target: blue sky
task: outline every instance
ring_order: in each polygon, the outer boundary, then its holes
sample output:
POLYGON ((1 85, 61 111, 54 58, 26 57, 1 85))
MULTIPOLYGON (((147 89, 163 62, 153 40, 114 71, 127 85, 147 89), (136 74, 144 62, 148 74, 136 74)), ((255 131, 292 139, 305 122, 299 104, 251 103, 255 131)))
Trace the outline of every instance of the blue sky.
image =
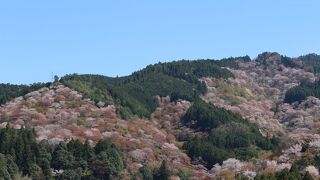
POLYGON ((186 59, 212 58, 217 59, 232 56, 249 55, 254 58, 260 53, 266 51, 275 51, 290 56, 297 56, 309 53, 320 53, 320 0, 222 0, 163 0, 159 1, 145 0, 95 0, 91 1, 79 0, 9 0, 0 2, 0 83, 21 83, 25 84, 42 81, 50 81, 53 74, 63 75, 70 73, 81 73, 102 74, 107 76, 126 75, 147 65, 155 62, 186 59))

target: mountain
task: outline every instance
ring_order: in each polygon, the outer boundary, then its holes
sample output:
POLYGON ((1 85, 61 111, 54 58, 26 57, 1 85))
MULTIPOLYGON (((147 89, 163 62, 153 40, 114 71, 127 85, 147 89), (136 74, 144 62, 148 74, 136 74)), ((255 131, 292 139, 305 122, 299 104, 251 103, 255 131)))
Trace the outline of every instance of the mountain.
POLYGON ((283 179, 288 176, 293 179, 312 178, 319 178, 320 159, 317 152, 320 147, 319 124, 320 111, 319 88, 319 68, 320 56, 313 54, 291 58, 276 53, 266 52, 252 60, 247 56, 217 60, 184 60, 151 65, 128 76, 114 78, 98 75, 67 75, 50 83, 36 84, 29 86, 4 84, 0 84, 0 136, 0 176, 9 179, 14 179, 18 176, 28 176, 34 179, 187 179, 283 179))
POLYGON ((156 102, 154 100, 154 95, 165 96, 172 95, 175 99, 179 99, 179 98, 191 101, 195 99, 199 95, 205 93, 206 89, 205 84, 201 83, 198 78, 206 76, 221 78, 228 78, 233 76, 231 72, 218 66, 215 61, 209 60, 187 61, 182 61, 167 63, 160 63, 146 67, 145 69, 138 71, 127 77, 113 78, 96 75, 70 75, 66 76, 61 79, 62 83, 79 91, 84 92, 86 96, 96 101, 102 101, 107 104, 113 104, 120 107, 119 112, 122 117, 128 118, 129 116, 136 115, 143 117, 149 117, 157 106, 156 102))

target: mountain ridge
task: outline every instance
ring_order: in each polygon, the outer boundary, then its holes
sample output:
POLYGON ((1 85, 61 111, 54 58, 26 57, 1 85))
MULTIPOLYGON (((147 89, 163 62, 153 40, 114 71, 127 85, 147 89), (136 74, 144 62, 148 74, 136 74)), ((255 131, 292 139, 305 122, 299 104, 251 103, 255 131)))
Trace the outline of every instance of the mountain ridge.
MULTIPOLYGON (((145 178, 146 169, 155 179, 159 174, 157 168, 169 166, 171 178, 183 178, 184 176, 195 179, 216 178, 231 178, 234 171, 249 179, 270 176, 279 179, 285 174, 302 178, 308 172, 314 179, 319 177, 318 171, 319 163, 315 149, 320 147, 320 139, 317 130, 319 126, 320 101, 315 94, 308 94, 297 102, 285 103, 288 92, 293 91, 303 82, 316 83, 319 79, 318 68, 319 56, 312 54, 295 58, 289 58, 276 53, 261 53, 254 61, 247 56, 236 58, 227 58, 220 61, 205 60, 195 61, 181 61, 151 65, 144 69, 125 77, 113 78, 97 75, 68 75, 50 84, 38 84, 36 90, 23 86, 21 93, 21 87, 14 87, 12 92, 16 92, 7 96, 5 88, 1 93, 7 103, 0 105, 0 127, 5 128, 8 124, 15 129, 35 128, 37 141, 45 140, 55 147, 62 142, 78 139, 84 142, 88 140, 93 147, 100 139, 108 139, 118 147, 128 159, 126 168, 121 169, 122 176, 113 176, 120 178, 145 178), (205 130, 194 127, 192 123, 216 123, 224 121, 228 122, 205 130), (273 148, 260 148, 254 137, 260 137, 273 144, 273 148), (255 135, 245 133, 248 128, 245 124, 236 124, 243 121, 253 125, 255 135), (193 139, 207 143, 203 146, 193 139), (232 140, 221 143, 221 138, 232 140), (189 125, 185 123, 187 114, 188 119, 189 125), (218 161, 213 158, 222 157, 218 161), (288 173, 285 169, 292 169, 288 173), (166 162, 161 167, 161 162, 166 162)), ((81 169, 89 172, 94 173, 95 169, 81 169)), ((53 177, 64 176, 61 172, 53 177)))

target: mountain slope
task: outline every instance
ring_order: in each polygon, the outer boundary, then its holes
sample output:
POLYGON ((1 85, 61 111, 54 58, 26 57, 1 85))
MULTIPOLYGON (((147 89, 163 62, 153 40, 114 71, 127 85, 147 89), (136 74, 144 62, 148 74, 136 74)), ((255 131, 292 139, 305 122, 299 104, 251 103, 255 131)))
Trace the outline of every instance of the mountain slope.
POLYGON ((162 161, 175 162, 172 166, 173 171, 179 172, 179 169, 183 170, 188 169, 195 174, 201 174, 201 172, 192 166, 189 157, 178 148, 175 144, 180 145, 176 141, 173 134, 161 129, 157 122, 143 119, 138 119, 126 121, 117 116, 115 107, 111 105, 106 107, 97 107, 93 101, 83 98, 83 95, 69 88, 61 85, 40 89, 13 100, 0 108, 0 127, 5 128, 8 123, 13 127, 19 129, 23 127, 35 129, 37 141, 48 140, 49 144, 56 145, 60 142, 66 142, 72 139, 78 139, 82 141, 88 140, 90 144, 94 145, 99 139, 109 139, 119 147, 126 155, 128 159, 128 173, 135 173, 141 166, 154 167, 159 167, 162 161))
POLYGON ((4 84, 0 84, 0 104, 3 104, 15 98, 16 97, 18 97, 41 88, 42 87, 47 87, 51 84, 49 83, 35 83, 29 86, 25 85, 20 85, 4 84))
POLYGON ((215 61, 209 60, 200 60, 198 61, 180 61, 168 63, 161 63, 149 66, 128 76, 119 78, 113 78, 94 75, 72 75, 66 76, 61 79, 62 83, 75 89, 83 93, 90 98, 96 101, 102 101, 108 104, 112 104, 119 107, 119 114, 123 117, 127 118, 133 115, 138 115, 141 117, 150 117, 150 114, 154 111, 157 106, 156 102, 154 100, 154 96, 158 95, 163 97, 169 95, 176 99, 180 98, 186 100, 193 101, 197 96, 206 92, 206 87, 197 78, 208 76, 220 78, 228 78, 233 76, 231 72, 218 66, 215 61))
MULTIPOLYGON (((9 125, 15 129, 34 128, 37 142, 46 139, 52 148, 60 147, 61 142, 67 142, 74 138, 93 146, 101 139, 111 140, 127 158, 127 165, 116 178, 124 179, 150 177, 160 177, 159 173, 171 174, 172 178, 216 179, 220 177, 233 179, 234 175, 260 179, 271 177, 278 179, 289 176, 300 179, 304 176, 319 178, 318 170, 320 163, 317 150, 320 146, 319 125, 320 102, 316 93, 317 87, 312 85, 320 80, 317 71, 318 55, 310 55, 292 58, 275 53, 261 53, 254 61, 248 57, 228 58, 218 61, 209 60, 189 61, 181 61, 151 65, 129 76, 113 78, 96 75, 68 75, 53 83, 22 91, 20 86, 6 87, 2 93, 3 97, 10 93, 9 98, 5 98, 0 109, 0 125, 2 129, 9 125), (292 91, 305 85, 313 92, 306 94, 297 102, 286 103, 285 97, 292 91)), ((7 153, 4 159, 11 160, 7 153)), ((86 173, 95 173, 92 169, 86 173)), ((299 97, 293 93, 294 98, 299 97)))

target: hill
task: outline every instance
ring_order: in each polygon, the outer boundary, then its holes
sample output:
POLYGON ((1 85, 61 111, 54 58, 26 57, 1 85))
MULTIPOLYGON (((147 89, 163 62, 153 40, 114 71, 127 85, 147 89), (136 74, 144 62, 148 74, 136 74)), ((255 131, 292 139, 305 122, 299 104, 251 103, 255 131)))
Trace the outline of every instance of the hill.
POLYGON ((208 76, 219 78, 225 78, 233 77, 232 73, 227 70, 220 67, 215 61, 211 60, 188 61, 184 60, 170 63, 160 63, 148 66, 144 69, 136 72, 129 76, 117 78, 113 78, 96 75, 69 75, 64 77, 60 80, 62 83, 83 93, 88 97, 98 102, 101 101, 107 104, 112 104, 120 108, 118 113, 124 118, 128 118, 133 115, 137 115, 140 117, 150 117, 150 114, 154 111, 157 106, 156 102, 154 100, 154 96, 170 96, 174 99, 182 99, 192 101, 201 94, 206 93, 206 86, 197 79, 208 76))
POLYGON ((5 103, 15 98, 16 97, 22 96, 28 93, 39 89, 43 87, 47 87, 51 84, 49 83, 35 83, 29 86, 25 85, 20 85, 4 84, 0 84, 0 105, 5 103))
POLYGON ((241 179, 283 179, 288 176, 293 179, 312 178, 319 178, 320 159, 317 152, 320 145, 319 130, 320 102, 317 91, 319 78, 317 71, 318 56, 314 54, 293 58, 270 52, 264 52, 252 61, 248 56, 217 60, 176 61, 151 65, 128 76, 115 78, 98 75, 67 75, 51 83, 30 85, 1 85, 0 129, 0 174, 10 179, 25 176, 30 176, 35 179, 44 178, 64 179, 68 177, 75 179, 87 178, 106 179, 196 179, 233 179, 237 177, 241 179))

